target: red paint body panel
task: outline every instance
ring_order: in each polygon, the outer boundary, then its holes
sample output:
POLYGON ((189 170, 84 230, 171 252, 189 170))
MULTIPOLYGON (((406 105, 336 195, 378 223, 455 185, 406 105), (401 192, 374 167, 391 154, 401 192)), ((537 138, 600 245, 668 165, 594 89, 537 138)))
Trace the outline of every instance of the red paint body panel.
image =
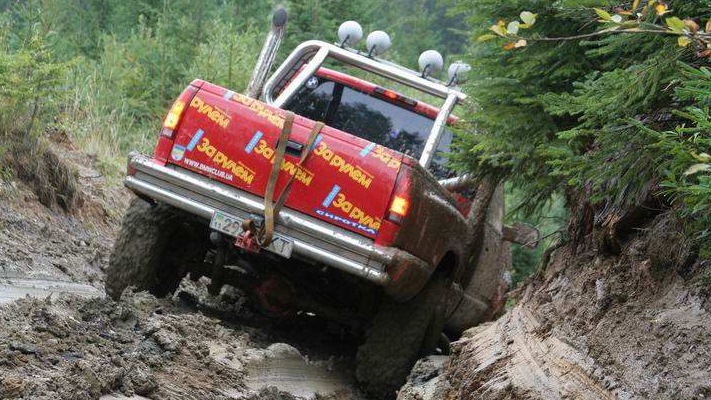
POLYGON ((154 159, 160 163, 161 165, 165 165, 167 162, 174 144, 172 140, 160 135, 154 151, 154 159))
MULTIPOLYGON (((377 237, 388 208, 393 187, 403 156, 399 153, 330 127, 326 126, 301 171, 297 169, 298 156, 286 154, 275 193, 275 200, 292 174, 295 179, 285 206, 371 238, 377 237)), ((215 180, 263 197, 272 166, 271 161, 283 123, 284 111, 205 82, 187 107, 175 136, 174 144, 167 162, 211 177, 215 180)), ((297 116, 289 139, 302 144, 306 142, 314 121, 297 116)))

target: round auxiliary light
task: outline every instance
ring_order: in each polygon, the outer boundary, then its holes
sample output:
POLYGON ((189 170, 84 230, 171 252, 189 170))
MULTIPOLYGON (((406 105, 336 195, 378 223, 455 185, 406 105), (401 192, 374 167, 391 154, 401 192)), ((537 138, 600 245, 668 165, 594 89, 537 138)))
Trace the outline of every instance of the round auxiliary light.
POLYGON ((363 35, 363 31, 361 26, 358 22, 354 21, 346 21, 341 24, 338 30, 338 34, 339 42, 342 46, 347 45, 353 47, 362 39, 363 35))
POLYGON ((455 62, 449 66, 448 71, 448 75, 449 85, 463 83, 466 81, 466 74, 471 70, 471 66, 468 64, 460 62, 455 62))
POLYGON ((442 69, 443 65, 443 59, 442 55, 438 52, 434 50, 427 50, 422 53, 419 57, 418 62, 423 77, 430 75, 442 69))
POLYGON ((389 36, 386 32, 378 30, 379 31, 374 31, 369 34, 366 40, 366 45, 368 52, 368 56, 376 56, 384 53, 391 45, 391 41, 389 36))

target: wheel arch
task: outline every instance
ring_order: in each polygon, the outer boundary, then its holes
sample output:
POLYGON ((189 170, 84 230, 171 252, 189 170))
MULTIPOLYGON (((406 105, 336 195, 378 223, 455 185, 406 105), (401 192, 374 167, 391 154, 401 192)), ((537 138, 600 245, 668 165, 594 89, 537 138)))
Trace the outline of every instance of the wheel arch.
POLYGON ((459 265, 460 258, 458 254, 453 250, 448 250, 440 260, 433 271, 432 275, 430 279, 441 276, 449 279, 453 278, 456 272, 459 265))

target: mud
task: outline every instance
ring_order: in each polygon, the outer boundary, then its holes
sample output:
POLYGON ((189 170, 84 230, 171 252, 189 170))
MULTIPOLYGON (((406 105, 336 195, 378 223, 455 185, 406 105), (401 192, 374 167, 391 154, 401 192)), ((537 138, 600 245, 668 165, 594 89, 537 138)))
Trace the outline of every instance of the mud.
POLYGON ((360 399, 349 376, 348 358, 312 359, 291 345, 283 343, 265 344, 272 335, 261 328, 229 322, 202 314, 178 298, 157 299, 148 294, 126 292, 119 303, 106 298, 85 298, 67 294, 22 299, 0 307, 0 318, 3 322, 0 348, 0 398, 63 399, 130 398, 177 399, 360 399))
POLYGON ((322 320, 308 316, 276 321, 262 316, 247 305, 243 294, 227 287, 218 298, 208 295, 205 281, 184 280, 179 291, 172 298, 158 299, 145 293, 126 292, 119 303, 104 297, 103 284, 104 272, 122 213, 131 197, 118 180, 105 178, 92 167, 93 159, 67 146, 58 145, 56 150, 78 174, 80 191, 75 208, 67 212, 42 206, 32 189, 20 182, 3 182, 0 186, 0 399, 285 399, 363 399, 353 384, 353 357, 356 343, 322 320))
POLYGON ((29 297, 40 298, 63 293, 71 293, 85 297, 101 297, 105 294, 97 288, 88 284, 46 279, 8 278, 4 278, 0 283, 0 304, 8 303, 21 298, 29 297))
MULTIPOLYGON (((274 355, 268 355, 266 359, 249 362, 247 366, 247 377, 245 383, 247 388, 257 391, 273 387, 298 397, 310 399, 321 393, 341 393, 345 396, 351 387, 355 385, 353 372, 341 365, 336 365, 333 359, 317 362, 311 362, 292 347, 288 352, 274 355)), ((268 354, 275 344, 266 349, 268 354)))
MULTIPOLYGON (((363 400, 353 382, 354 356, 358 341, 336 325, 309 314, 274 320, 252 309, 241 292, 227 287, 217 298, 207 294, 205 281, 184 280, 176 295, 161 300, 144 293, 126 293, 118 303, 103 296, 104 271, 122 211, 131 198, 118 181, 104 178, 92 167, 93 159, 70 148, 58 146, 56 150, 78 173, 80 192, 70 213, 42 207, 33 191, 19 182, 0 182, 0 399, 236 399, 255 400, 330 399, 363 400)), ((676 225, 660 219, 622 244, 621 256, 599 256, 593 248, 560 249, 546 272, 519 290, 516 306, 497 321, 467 331, 455 345, 452 357, 429 357, 419 361, 398 396, 399 400, 508 399, 702 399, 711 397, 711 305, 709 285, 704 276, 709 261, 690 262, 693 248, 680 241, 676 225)))

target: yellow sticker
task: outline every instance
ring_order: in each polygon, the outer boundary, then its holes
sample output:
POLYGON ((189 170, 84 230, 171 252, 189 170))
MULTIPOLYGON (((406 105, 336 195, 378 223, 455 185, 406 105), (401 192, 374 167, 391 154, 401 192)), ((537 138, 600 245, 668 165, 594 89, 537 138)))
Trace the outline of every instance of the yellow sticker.
POLYGON ((223 128, 225 128, 230 124, 231 118, 228 113, 222 110, 215 106, 206 103, 201 98, 196 96, 191 100, 190 107, 197 109, 199 113, 206 115, 209 119, 216 123, 223 128))
POLYGON ((225 154, 219 151, 215 146, 211 145, 208 138, 203 138, 201 144, 196 147, 197 150, 205 154, 212 159, 213 162, 226 170, 231 171, 234 175, 247 184, 251 184, 255 176, 255 172, 249 168, 240 161, 235 161, 231 159, 225 154))
MULTIPOLYGON (((310 186, 314 176, 312 172, 303 167, 300 167, 296 164, 288 160, 283 160, 281 165, 280 170, 286 172, 290 175, 295 177, 296 180, 302 183, 306 186, 310 186)), ((255 153, 261 155, 272 163, 275 151, 274 149, 270 147, 266 141, 262 139, 258 143, 254 150, 255 153)))
POLYGON ((394 158, 392 154, 388 151, 383 146, 377 145, 374 151, 369 154, 376 158, 385 164, 388 168, 399 169, 401 162, 400 160, 394 158))
POLYGON ((358 183, 365 188, 369 188, 373 179, 372 175, 359 166, 348 163, 340 156, 334 153, 324 141, 320 141, 318 148, 314 152, 314 154, 322 158, 329 163, 329 165, 336 168, 339 172, 349 176, 354 181, 358 183))
POLYGON ((337 208, 348 214, 348 217, 362 225, 366 226, 375 230, 379 230, 382 222, 380 218, 375 218, 369 215, 349 201, 343 193, 339 193, 333 201, 332 205, 337 208))
POLYGON ((284 118, 265 106, 265 104, 257 100, 235 93, 232 97, 235 101, 248 107, 253 111, 259 116, 266 119, 273 125, 279 128, 279 129, 283 129, 284 123, 284 118))

